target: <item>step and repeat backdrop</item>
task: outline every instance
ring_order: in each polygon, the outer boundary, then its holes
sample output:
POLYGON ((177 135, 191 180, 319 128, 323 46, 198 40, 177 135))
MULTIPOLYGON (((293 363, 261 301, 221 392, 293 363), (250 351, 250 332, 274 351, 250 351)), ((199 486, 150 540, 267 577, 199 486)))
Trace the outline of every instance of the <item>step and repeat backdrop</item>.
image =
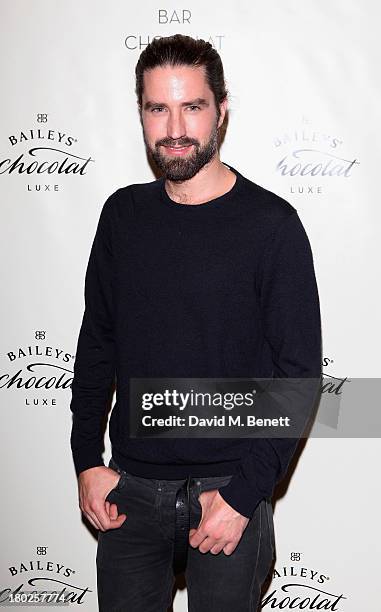
MULTIPOLYGON (((182 33, 210 41, 222 56, 229 95, 229 122, 219 158, 258 184, 284 197, 296 208, 310 238, 320 296, 323 331, 324 411, 319 415, 323 434, 306 440, 294 460, 287 478, 273 496, 277 555, 262 600, 262 609, 379 612, 380 493, 378 468, 381 446, 378 427, 362 427, 368 416, 366 399, 359 397, 356 408, 358 426, 341 436, 339 429, 345 391, 358 380, 373 382, 380 376, 379 275, 379 151, 381 107, 378 34, 379 8, 377 2, 258 1, 161 3, 88 0, 59 2, 16 0, 0 3, 1 112, 0 117, 1 260, 1 316, 0 391, 2 432, 1 457, 1 493, 0 602, 22 590, 63 590, 73 606, 91 612, 97 610, 95 554, 97 533, 83 520, 78 504, 77 485, 69 442, 72 416, 69 407, 76 345, 84 307, 84 275, 99 215, 107 196, 121 186, 155 179, 147 160, 135 97, 134 68, 141 52, 154 37, 182 33)), ((173 612, 187 611, 186 583, 178 582, 175 589, 173 612)), ((111 448, 106 430, 104 461, 108 462, 111 448)))

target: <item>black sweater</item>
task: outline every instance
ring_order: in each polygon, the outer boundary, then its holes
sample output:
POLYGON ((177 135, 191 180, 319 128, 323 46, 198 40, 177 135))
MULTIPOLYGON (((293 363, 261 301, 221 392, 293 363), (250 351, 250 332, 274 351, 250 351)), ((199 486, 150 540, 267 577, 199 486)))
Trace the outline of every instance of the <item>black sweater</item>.
POLYGON ((261 499, 272 495, 275 484, 283 478, 298 442, 297 438, 199 438, 195 439, 129 438, 129 377, 154 378, 321 377, 321 328, 319 300, 310 245, 296 209, 285 200, 248 179, 230 166, 237 178, 231 190, 223 195, 200 205, 177 204, 166 194, 164 177, 149 183, 130 185, 116 190, 103 205, 86 272, 85 287, 85 308, 77 346, 70 408, 73 414, 71 445, 77 475, 90 467, 103 465, 103 422, 116 374, 116 402, 111 413, 109 430, 113 457, 124 470, 143 477, 169 479, 235 474, 229 484, 219 489, 222 497, 241 514, 250 518, 261 499))

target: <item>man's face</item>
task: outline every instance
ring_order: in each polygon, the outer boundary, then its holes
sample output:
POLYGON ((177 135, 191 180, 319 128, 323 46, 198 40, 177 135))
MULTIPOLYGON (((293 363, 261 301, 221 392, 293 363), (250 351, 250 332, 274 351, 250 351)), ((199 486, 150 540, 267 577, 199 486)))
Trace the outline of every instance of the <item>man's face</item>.
POLYGON ((220 107, 220 117, 218 118, 213 94, 205 79, 203 67, 177 66, 161 66, 144 72, 144 86, 141 111, 144 141, 148 155, 152 157, 167 179, 180 182, 191 178, 206 164, 212 160, 218 150, 218 129, 223 121, 226 108, 225 102, 220 107))

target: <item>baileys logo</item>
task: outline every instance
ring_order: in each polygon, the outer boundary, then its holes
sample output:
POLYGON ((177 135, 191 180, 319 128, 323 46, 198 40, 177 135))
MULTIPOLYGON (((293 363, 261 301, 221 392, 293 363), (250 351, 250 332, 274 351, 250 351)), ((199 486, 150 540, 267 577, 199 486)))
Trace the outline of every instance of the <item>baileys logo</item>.
POLYGON ((275 136, 273 142, 277 154, 276 173, 299 182, 290 186, 290 192, 314 195, 322 193, 322 184, 317 184, 317 180, 322 183, 328 179, 346 179, 351 178, 360 163, 355 156, 347 151, 342 138, 323 130, 314 129, 308 119, 304 117, 301 126, 288 130, 275 136))
MULTIPOLYGON (((330 586, 330 576, 311 568, 295 565, 275 567, 273 571, 270 592, 265 595, 261 602, 261 609, 298 610, 329 610, 333 612, 340 612, 345 610, 344 606, 345 602, 348 598, 337 589, 330 586)), ((300 553, 294 553, 297 557, 300 553)))
MULTIPOLYGON (((90 163, 94 163, 94 159, 80 151, 76 145, 78 141, 74 136, 58 129, 50 129, 44 125, 40 127, 26 128, 12 132, 8 137, 8 152, 0 154, 0 175, 36 175, 45 179, 54 175, 66 175, 70 174, 82 176, 86 174, 90 163)), ((43 124, 48 122, 48 115, 40 112, 36 119, 37 123, 43 124)), ((48 182, 42 190, 42 185, 35 185, 35 190, 52 191, 52 185, 48 182)), ((32 190, 28 184, 28 191, 32 190)))
MULTIPOLYGON (((73 377, 73 368, 75 356, 61 348, 37 343, 10 349, 5 354, 9 366, 6 372, 2 366, 0 373, 0 389, 12 390, 39 390, 38 399, 24 398, 27 406, 29 403, 47 405, 49 399, 41 397, 41 391, 66 389, 71 388, 73 377)), ((45 338, 45 331, 35 331, 35 340, 41 340, 45 338)), ((54 404, 55 400, 51 398, 48 403, 54 404)))
POLYGON ((8 601, 10 607, 21 605, 54 605, 75 603, 82 604, 88 600, 88 594, 95 591, 87 586, 83 586, 83 580, 78 584, 75 578, 76 570, 62 563, 42 558, 47 556, 47 546, 36 546, 36 554, 39 558, 23 560, 16 564, 11 565, 6 569, 10 582, 6 579, 1 581, 0 588, 0 608, 8 601))

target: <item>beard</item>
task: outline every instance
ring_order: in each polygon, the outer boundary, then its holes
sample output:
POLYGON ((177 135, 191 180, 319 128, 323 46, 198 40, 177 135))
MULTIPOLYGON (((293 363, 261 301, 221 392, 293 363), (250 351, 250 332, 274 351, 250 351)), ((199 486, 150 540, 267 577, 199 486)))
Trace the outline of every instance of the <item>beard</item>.
POLYGON ((208 163, 213 159, 218 149, 218 117, 208 140, 202 147, 197 140, 184 138, 177 141, 165 139, 158 141, 153 149, 145 138, 144 127, 143 132, 147 154, 153 159, 157 166, 162 172, 165 178, 171 181, 180 183, 190 179, 194 176, 208 163), (181 157, 162 153, 162 145, 167 146, 185 146, 193 144, 191 152, 181 157))

